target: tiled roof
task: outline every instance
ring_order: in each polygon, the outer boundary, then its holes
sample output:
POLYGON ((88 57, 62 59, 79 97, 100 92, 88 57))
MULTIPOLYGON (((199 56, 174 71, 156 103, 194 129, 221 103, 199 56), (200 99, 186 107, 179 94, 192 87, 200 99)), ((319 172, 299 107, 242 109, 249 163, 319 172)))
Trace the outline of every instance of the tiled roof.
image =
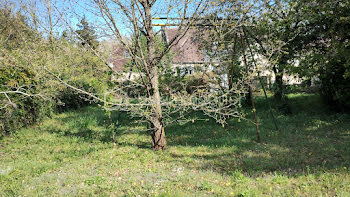
MULTIPOLYGON (((201 63, 205 61, 205 54, 200 48, 199 40, 198 31, 191 29, 179 40, 175 41, 175 44, 172 48, 170 52, 174 54, 172 63, 176 64, 197 63, 201 63)), ((113 70, 117 72, 121 72, 124 68, 124 64, 126 64, 130 58, 126 58, 125 55, 126 49, 120 44, 113 46, 113 53, 109 61, 113 64, 113 70)), ((168 43, 172 39, 177 35, 178 29, 176 28, 169 28, 167 29, 163 29, 163 33, 165 33, 164 37, 168 43)))
MULTIPOLYGON (((205 56, 204 52, 200 50, 200 45, 197 37, 197 32, 191 28, 181 39, 177 41, 171 50, 172 53, 174 53, 173 62, 179 64, 183 63, 204 62, 205 60, 205 56)), ((168 29, 170 28, 166 29, 163 29, 167 43, 168 42, 175 37, 179 29, 175 28, 168 29)))
POLYGON ((113 70, 117 72, 123 71, 124 67, 124 64, 130 59, 125 57, 125 53, 126 49, 121 45, 118 45, 114 47, 113 54, 112 53, 110 61, 113 65, 113 70))

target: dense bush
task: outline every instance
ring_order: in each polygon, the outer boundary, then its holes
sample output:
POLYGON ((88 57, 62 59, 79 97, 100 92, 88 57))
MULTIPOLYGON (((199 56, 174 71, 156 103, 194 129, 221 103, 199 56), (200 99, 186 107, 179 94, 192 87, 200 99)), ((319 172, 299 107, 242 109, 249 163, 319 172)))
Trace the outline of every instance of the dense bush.
POLYGON ((32 60, 38 57, 34 53, 30 58, 25 55, 29 53, 35 48, 35 44, 40 40, 39 35, 26 25, 24 16, 17 14, 13 14, 10 9, 0 9, 0 39, 1 43, 0 48, 0 92, 0 135, 34 122, 36 120, 41 118, 43 114, 46 114, 46 107, 51 105, 45 103, 41 103, 38 98, 31 98, 30 95, 37 95, 39 98, 40 86, 39 88, 40 80, 35 69, 32 65, 33 61, 32 60))
POLYGON ((326 1, 325 2, 311 1, 303 4, 306 23, 307 34, 304 35, 303 46, 305 50, 305 58, 301 67, 303 71, 298 74, 304 74, 313 77, 319 77, 321 84, 320 90, 323 97, 329 105, 337 110, 350 110, 350 39, 350 35, 349 31, 350 25, 350 1, 338 0, 326 1))
POLYGON ((61 111, 66 109, 75 108, 90 104, 93 100, 91 98, 68 87, 62 81, 68 84, 94 94, 103 94, 108 76, 104 66, 99 59, 94 56, 91 51, 83 47, 65 39, 54 38, 54 40, 49 40, 33 29, 28 25, 25 17, 18 13, 13 13, 9 8, 4 8, 0 10, 0 121, 0 136, 6 133, 9 133, 19 128, 33 123, 58 110, 61 111))
POLYGON ((191 94, 197 90, 201 89, 205 89, 209 90, 210 88, 210 76, 213 77, 215 76, 211 73, 207 74, 209 75, 205 75, 197 73, 196 74, 188 76, 185 77, 185 81, 184 84, 186 84, 185 88, 188 93, 191 94))
POLYGON ((0 135, 4 133, 8 133, 23 126, 34 123, 36 121, 41 119, 45 116, 50 115, 53 111, 55 104, 49 99, 44 99, 44 95, 41 95, 40 84, 35 73, 27 68, 19 66, 15 67, 9 66, 4 66, 3 62, 1 62, 0 69, 0 77, 1 91, 5 93, 0 94, 1 111, 0 109, 0 135), (10 91, 17 91, 22 93, 13 93, 10 91), (34 96, 27 96, 32 95, 34 96))
POLYGON ((349 67, 347 62, 345 62, 347 58, 332 58, 324 67, 320 73, 321 87, 321 93, 326 102, 336 110, 350 110, 350 77, 346 77, 346 73, 350 71, 349 67))

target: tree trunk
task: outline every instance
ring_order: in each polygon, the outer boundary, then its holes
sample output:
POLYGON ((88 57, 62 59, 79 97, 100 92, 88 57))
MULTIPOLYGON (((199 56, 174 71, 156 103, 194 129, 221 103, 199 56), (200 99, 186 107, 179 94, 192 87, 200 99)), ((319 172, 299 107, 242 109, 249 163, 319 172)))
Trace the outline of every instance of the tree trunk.
POLYGON ((237 35, 236 33, 234 40, 233 48, 232 50, 232 54, 231 59, 232 57, 231 67, 229 75, 229 88, 231 91, 233 83, 234 71, 235 64, 236 54, 237 37, 237 35))
POLYGON ((158 82, 158 67, 154 66, 151 71, 151 76, 153 76, 151 80, 151 82, 153 90, 153 100, 154 102, 152 107, 154 111, 155 116, 153 120, 152 121, 153 129, 151 137, 152 137, 152 149, 155 150, 164 150, 166 147, 166 141, 163 123, 162 120, 161 97, 160 99, 160 96, 158 82))
POLYGON ((152 139, 152 150, 164 150, 166 147, 166 141, 162 116, 161 99, 159 89, 159 84, 158 80, 159 76, 158 69, 158 63, 156 59, 155 48, 155 36, 153 31, 152 22, 152 4, 148 1, 141 1, 145 11, 145 27, 147 34, 146 33, 147 43, 147 63, 146 67, 150 72, 151 85, 152 91, 151 90, 150 100, 154 102, 152 102, 152 112, 154 116, 151 121, 153 130, 151 135, 152 139))
POLYGON ((164 128, 162 125, 160 129, 155 127, 155 129, 152 133, 152 149, 156 151, 158 150, 162 150, 166 149, 166 140, 165 135, 164 128))
POLYGON ((277 101, 282 101, 283 93, 283 71, 278 71, 280 72, 275 72, 275 81, 274 96, 277 101))
MULTIPOLYGON (((241 35, 242 52, 243 54, 243 60, 245 67, 247 76, 249 74, 249 70, 247 60, 245 53, 246 47, 246 43, 244 42, 243 35, 241 35)), ((249 101, 251 101, 252 97, 252 90, 251 85, 252 81, 250 81, 249 84, 248 92, 246 96, 246 102, 249 106, 250 105, 249 101)))

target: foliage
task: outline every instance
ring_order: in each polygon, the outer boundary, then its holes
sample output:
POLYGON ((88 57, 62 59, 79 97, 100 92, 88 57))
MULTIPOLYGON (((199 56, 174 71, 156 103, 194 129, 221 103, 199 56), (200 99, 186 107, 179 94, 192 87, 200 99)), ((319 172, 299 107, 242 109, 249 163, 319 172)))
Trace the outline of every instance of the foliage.
POLYGON ((254 22, 255 26, 249 30, 249 36, 252 40, 252 43, 256 43, 258 47, 257 50, 269 64, 268 69, 274 73, 275 77, 275 84, 273 87, 274 94, 277 101, 282 102, 285 91, 284 93, 283 75, 292 74, 295 67, 295 61, 300 51, 307 32, 305 25, 305 20, 302 7, 303 3, 300 1, 279 0, 275 1, 266 1, 263 6, 265 9, 261 16, 254 22))
MULTIPOLYGON (((350 83, 348 75, 349 71, 349 24, 349 2, 341 0, 333 1, 314 1, 294 0, 292 1, 268 1, 265 5, 268 11, 263 14, 256 22, 256 27, 251 35, 260 46, 260 53, 265 55, 272 65, 272 69, 276 76, 275 94, 282 95, 285 87, 282 84, 281 76, 285 73, 295 73, 310 80, 315 80, 319 79, 321 82, 321 93, 329 105, 339 110, 349 109, 350 104, 349 101, 350 83), (297 67, 293 66, 296 59, 302 63, 297 67)), ((286 91, 289 91, 287 87, 286 91)))
POLYGON ((348 30, 350 26, 350 15, 349 2, 347 1, 338 0, 336 1, 323 2, 313 1, 305 3, 303 7, 304 11, 305 19, 309 34, 305 36, 302 54, 303 59, 300 74, 305 76, 312 77, 317 76, 321 82, 321 92, 323 96, 329 104, 331 106, 338 110, 350 109, 350 79, 349 75, 350 71, 350 40, 350 34, 348 30))
POLYGON ((38 47, 35 43, 43 42, 38 34, 26 24, 25 17, 19 13, 14 13, 8 8, 2 8, 0 11, 0 39, 1 43, 0 52, 0 92, 0 135, 2 135, 25 125, 31 124, 37 120, 39 120, 45 115, 50 114, 51 110, 51 103, 44 101, 40 101, 41 94, 41 81, 40 70, 38 70, 35 64, 40 62, 41 54, 35 53, 30 56, 27 55, 38 49, 38 47))
POLYGON ((75 31, 78 35, 78 39, 81 41, 81 45, 86 46, 88 45, 89 46, 94 50, 98 48, 99 43, 97 40, 97 36, 94 29, 91 26, 87 21, 85 15, 80 21, 80 22, 78 25, 79 29, 75 31))
POLYGON ((64 39, 56 39, 49 42, 39 33, 28 25, 27 20, 21 13, 14 13, 8 8, 5 7, 0 10, 0 42, 2 43, 0 47, 0 96, 0 135, 11 132, 23 126, 31 124, 54 112, 52 111, 78 107, 91 103, 91 98, 73 91, 68 87, 60 83, 53 75, 55 73, 61 77, 69 80, 71 84, 89 90, 93 93, 102 93, 107 81, 107 71, 96 68, 101 64, 99 59, 93 56, 91 52, 76 46, 64 39))
POLYGON ((186 76, 184 80, 185 80, 185 88, 187 92, 191 94, 194 92, 202 90, 210 90, 210 79, 211 77, 215 78, 214 77, 212 73, 198 73, 191 76, 186 76))
POLYGON ((50 81, 52 88, 55 88, 54 93, 56 98, 56 102, 63 104, 58 106, 59 110, 74 108, 77 108, 88 105, 95 101, 92 97, 77 91, 60 82, 59 80, 65 80, 70 85, 83 90, 91 92, 92 95, 103 95, 108 86, 109 76, 110 74, 103 62, 91 52, 91 51, 81 47, 77 47, 73 44, 63 39, 56 42, 57 48, 52 56, 57 61, 53 62, 48 62, 48 71, 50 73, 52 80, 50 81), (55 78, 59 75, 59 79, 55 78))
MULTIPOLYGON (((288 95, 294 112, 287 116, 275 111, 279 123, 282 127, 283 131, 274 131, 272 122, 267 115, 268 110, 262 97, 257 98, 257 111, 261 127, 263 143, 256 143, 255 128, 246 122, 230 121, 226 129, 205 118, 201 113, 190 114, 194 118, 198 117, 204 119, 182 124, 169 125, 167 138, 170 145, 167 150, 160 153, 152 151, 149 147, 149 139, 145 132, 141 132, 145 126, 139 124, 124 113, 120 115, 114 144, 112 137, 113 128, 107 127, 109 119, 99 107, 89 107, 56 115, 34 127, 20 130, 14 135, 0 139, 0 193, 6 196, 16 195, 43 196, 51 195, 60 196, 70 195, 83 196, 94 195, 105 196, 264 196, 347 196, 350 191, 350 173, 349 169, 350 151, 349 143, 350 115, 330 112, 321 104, 318 96, 302 94, 288 95)), ((112 112, 112 120, 117 121, 117 112, 112 112)), ((251 108, 247 108, 248 117, 252 118, 251 108)))
POLYGON ((311 81, 306 80, 301 83, 302 84, 298 84, 286 85, 285 88, 285 92, 286 94, 297 93, 317 93, 319 92, 319 88, 316 85, 311 87, 309 83, 311 81))

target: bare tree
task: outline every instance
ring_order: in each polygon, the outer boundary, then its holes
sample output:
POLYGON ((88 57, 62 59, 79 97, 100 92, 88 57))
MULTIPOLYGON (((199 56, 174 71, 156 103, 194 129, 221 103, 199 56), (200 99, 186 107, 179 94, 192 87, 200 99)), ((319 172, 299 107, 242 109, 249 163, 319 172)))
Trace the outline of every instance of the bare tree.
MULTIPOLYGON (((83 13, 89 12, 94 19, 99 33, 115 39, 130 56, 129 71, 112 73, 117 79, 113 80, 114 86, 102 95, 94 93, 82 88, 76 87, 67 80, 62 78, 59 73, 59 65, 44 68, 47 72, 62 84, 103 104, 105 110, 116 110, 129 112, 132 117, 138 117, 140 121, 149 123, 149 129, 151 136, 153 150, 162 150, 166 148, 165 127, 180 120, 185 121, 196 121, 186 115, 193 110, 201 111, 224 126, 230 117, 244 118, 241 109, 241 99, 247 92, 246 80, 242 78, 231 84, 230 88, 219 88, 220 81, 215 79, 210 82, 217 84, 210 87, 200 88, 188 93, 184 87, 174 87, 171 83, 161 80, 170 73, 177 78, 173 66, 168 66, 171 59, 166 58, 172 48, 184 37, 191 27, 196 26, 208 7, 208 1, 173 0, 175 1, 137 0, 124 1, 118 0, 94 0, 90 1, 72 1, 80 10, 68 10, 51 2, 50 16, 53 10, 65 25, 74 32, 70 18, 65 16, 68 11, 77 17, 83 13), (161 15, 169 17, 176 17, 177 30, 175 35, 167 42, 160 41, 157 29, 153 27, 152 19, 161 15), (141 91, 136 95, 132 95, 129 90, 137 90, 141 91), (137 77, 130 77, 133 72, 137 77)), ((90 46, 85 46, 87 50, 91 50, 96 55, 108 66, 108 62, 100 52, 90 46)), ((46 28, 48 35, 52 35, 52 28, 46 28)), ((167 19, 164 23, 168 23, 167 19)))
MULTIPOLYGON (((152 115, 149 118, 152 126, 152 149, 157 150, 166 149, 166 144, 162 108, 161 98, 159 86, 159 69, 161 61, 165 54, 167 54, 176 41, 188 31, 189 27, 204 10, 206 2, 199 2, 192 14, 194 18, 189 21, 182 20, 177 34, 167 45, 162 51, 156 53, 156 48, 155 33, 152 24, 152 19, 154 15, 153 11, 157 1, 141 0, 132 0, 127 2, 116 0, 114 1, 98 0, 93 1, 99 9, 100 15, 104 20, 107 25, 117 38, 123 45, 130 55, 142 77, 144 77, 143 82, 147 92, 147 96, 150 102, 148 106, 152 115), (130 43, 126 42, 121 33, 120 28, 117 23, 113 11, 112 6, 116 6, 126 17, 132 29, 133 35, 133 41, 130 43), (140 40, 141 34, 146 38, 146 49, 143 48, 140 40)), ((189 10, 190 1, 184 1, 182 13, 183 18, 187 17, 189 10)))

